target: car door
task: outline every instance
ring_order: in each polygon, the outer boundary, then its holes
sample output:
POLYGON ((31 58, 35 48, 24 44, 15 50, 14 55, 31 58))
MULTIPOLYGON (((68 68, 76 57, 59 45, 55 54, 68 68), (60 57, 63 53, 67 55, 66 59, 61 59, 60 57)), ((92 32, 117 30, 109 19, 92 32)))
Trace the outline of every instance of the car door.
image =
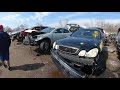
POLYGON ((70 31, 66 29, 62 29, 63 35, 62 33, 62 38, 65 38, 71 35, 73 33, 71 32, 70 31))
POLYGON ((62 29, 61 28, 57 28, 59 29, 54 30, 52 34, 52 42, 55 42, 57 40, 62 39, 63 35, 62 29))
POLYGON ((117 44, 120 45, 120 31, 117 36, 117 44))

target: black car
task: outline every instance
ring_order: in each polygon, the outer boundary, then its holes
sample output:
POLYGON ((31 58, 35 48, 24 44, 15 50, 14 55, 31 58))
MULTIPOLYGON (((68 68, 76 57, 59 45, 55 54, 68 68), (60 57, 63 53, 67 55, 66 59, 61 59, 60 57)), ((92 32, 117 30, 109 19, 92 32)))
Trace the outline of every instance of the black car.
POLYGON ((63 39, 57 40, 59 41, 54 42, 53 47, 51 50, 51 56, 56 65, 68 76, 71 77, 84 78, 88 75, 95 71, 97 64, 98 59, 99 61, 99 56, 102 51, 104 43, 103 42, 103 36, 101 30, 97 29, 80 29, 76 31, 68 37, 63 39), (87 73, 85 70, 85 69, 89 71, 87 73))

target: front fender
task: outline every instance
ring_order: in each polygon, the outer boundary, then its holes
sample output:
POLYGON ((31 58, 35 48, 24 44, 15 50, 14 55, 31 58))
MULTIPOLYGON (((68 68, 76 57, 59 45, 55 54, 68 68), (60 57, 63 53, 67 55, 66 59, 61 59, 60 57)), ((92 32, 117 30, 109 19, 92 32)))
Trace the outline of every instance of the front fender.
POLYGON ((40 38, 35 39, 35 42, 37 42, 43 39, 43 37, 38 37, 40 38))

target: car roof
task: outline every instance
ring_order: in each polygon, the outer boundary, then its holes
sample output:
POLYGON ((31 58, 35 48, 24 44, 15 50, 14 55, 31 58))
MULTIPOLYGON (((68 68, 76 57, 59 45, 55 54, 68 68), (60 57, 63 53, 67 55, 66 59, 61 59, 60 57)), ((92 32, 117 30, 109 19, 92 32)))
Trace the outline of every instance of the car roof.
POLYGON ((104 32, 105 31, 101 28, 87 28, 89 29, 98 30, 102 32, 103 34, 104 32))

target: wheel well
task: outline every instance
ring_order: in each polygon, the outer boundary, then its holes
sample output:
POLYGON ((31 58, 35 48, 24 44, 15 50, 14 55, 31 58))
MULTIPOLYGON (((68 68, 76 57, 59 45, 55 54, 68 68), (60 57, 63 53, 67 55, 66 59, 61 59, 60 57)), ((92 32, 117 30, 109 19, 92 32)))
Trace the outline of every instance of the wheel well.
POLYGON ((38 41, 39 45, 42 41, 47 40, 49 42, 50 42, 51 45, 51 40, 49 38, 45 38, 43 39, 38 41))

